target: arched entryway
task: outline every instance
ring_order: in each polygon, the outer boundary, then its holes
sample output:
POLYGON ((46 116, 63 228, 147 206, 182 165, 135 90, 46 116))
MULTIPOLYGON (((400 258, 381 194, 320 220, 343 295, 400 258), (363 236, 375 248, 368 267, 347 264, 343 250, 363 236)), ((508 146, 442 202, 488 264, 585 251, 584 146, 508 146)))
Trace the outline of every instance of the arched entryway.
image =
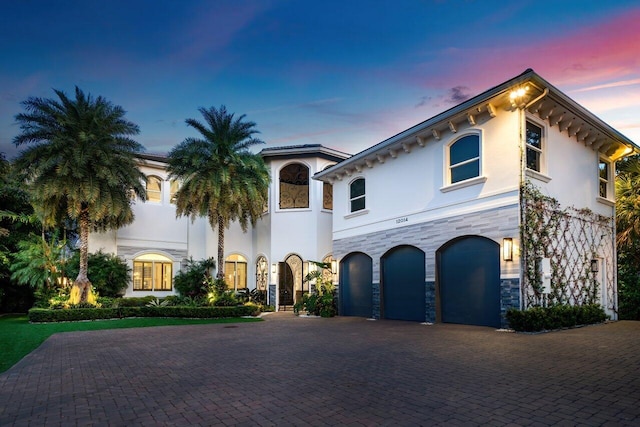
POLYGON ((303 291, 303 262, 301 257, 295 254, 292 254, 287 257, 284 262, 278 263, 279 269, 278 273, 279 295, 279 304, 281 307, 292 306, 298 298, 300 298, 303 291))
POLYGON ((348 254, 343 258, 340 264, 340 315, 347 316, 372 317, 373 308, 372 307, 372 259, 368 255, 358 252, 348 254))
POLYGON ((425 297, 425 252, 413 246, 403 245, 389 250, 381 259, 381 271, 382 281, 381 285, 382 299, 382 314, 384 318, 389 319, 417 321, 424 322, 426 310, 425 297))
POLYGON ((453 240, 442 246, 436 253, 437 263, 440 315, 441 322, 497 327, 501 326, 500 303, 500 247, 498 243, 490 239, 479 236, 465 236, 453 240))

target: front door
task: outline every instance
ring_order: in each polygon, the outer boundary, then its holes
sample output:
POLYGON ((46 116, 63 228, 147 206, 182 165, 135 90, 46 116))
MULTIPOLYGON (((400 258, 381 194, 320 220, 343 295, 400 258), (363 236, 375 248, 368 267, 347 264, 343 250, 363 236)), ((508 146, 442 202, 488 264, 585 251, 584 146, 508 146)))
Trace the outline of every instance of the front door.
POLYGON ((294 277, 293 272, 291 268, 288 263, 284 262, 279 262, 279 275, 278 273, 279 281, 279 302, 280 306, 292 306, 294 303, 294 277))

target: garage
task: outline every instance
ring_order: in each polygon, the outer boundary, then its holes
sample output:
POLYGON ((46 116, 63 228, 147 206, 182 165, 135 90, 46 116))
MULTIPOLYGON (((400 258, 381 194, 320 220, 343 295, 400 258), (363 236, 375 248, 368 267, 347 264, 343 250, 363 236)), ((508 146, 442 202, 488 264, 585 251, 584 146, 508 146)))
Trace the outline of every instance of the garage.
POLYGON ((347 316, 372 317, 372 259, 367 255, 360 252, 350 254, 343 258, 340 264, 340 277, 341 281, 340 286, 340 315, 347 316))
POLYGON ((390 319, 416 321, 425 322, 425 252, 413 246, 403 245, 390 250, 381 258, 382 280, 381 286, 382 292, 382 314, 384 318, 390 319))
POLYGON ((479 236, 466 236, 451 241, 442 246, 437 252, 437 264, 441 321, 447 323, 500 327, 501 323, 500 308, 500 249, 499 244, 492 240, 479 236))

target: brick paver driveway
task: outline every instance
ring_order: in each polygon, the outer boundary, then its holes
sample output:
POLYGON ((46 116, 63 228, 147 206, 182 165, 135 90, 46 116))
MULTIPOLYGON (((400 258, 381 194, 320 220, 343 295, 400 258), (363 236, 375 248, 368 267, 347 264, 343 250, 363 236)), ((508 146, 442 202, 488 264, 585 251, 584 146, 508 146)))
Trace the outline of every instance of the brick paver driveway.
POLYGON ((537 335, 498 332, 488 328, 453 325, 430 326, 398 321, 369 321, 357 318, 316 319, 278 313, 266 317, 266 322, 234 325, 224 324, 65 333, 52 336, 39 348, 0 377, 0 425, 327 425, 640 425, 640 322, 621 322, 537 335))

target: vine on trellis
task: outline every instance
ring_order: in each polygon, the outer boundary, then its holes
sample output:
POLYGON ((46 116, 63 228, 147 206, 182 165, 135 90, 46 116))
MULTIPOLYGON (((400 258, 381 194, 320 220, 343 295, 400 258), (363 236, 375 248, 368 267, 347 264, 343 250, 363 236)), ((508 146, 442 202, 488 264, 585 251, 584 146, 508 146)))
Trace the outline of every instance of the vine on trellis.
POLYGON ((548 304, 553 305, 563 304, 580 305, 600 302, 599 296, 600 286, 595 273, 591 271, 591 260, 600 257, 604 260, 602 268, 608 308, 615 310, 615 289, 613 283, 613 265, 612 252, 614 231, 613 218, 597 214, 588 209, 562 208, 556 199, 544 195, 531 182, 525 182, 521 188, 521 259, 523 263, 524 273, 522 292, 524 308, 548 304), (547 296, 542 293, 542 280, 539 265, 542 258, 549 258, 551 266, 551 291, 547 296))

